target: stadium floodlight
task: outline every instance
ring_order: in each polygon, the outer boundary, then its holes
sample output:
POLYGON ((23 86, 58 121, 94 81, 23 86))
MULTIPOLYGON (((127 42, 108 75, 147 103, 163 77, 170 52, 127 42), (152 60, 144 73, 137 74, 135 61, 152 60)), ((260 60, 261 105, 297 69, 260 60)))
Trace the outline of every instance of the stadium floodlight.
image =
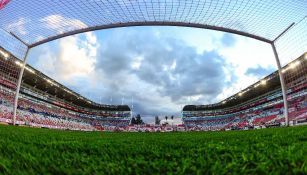
POLYGON ((285 68, 283 70, 282 68, 282 73, 284 73, 288 70, 285 68))
POLYGON ((300 62, 298 59, 294 64, 297 66, 301 63, 300 62))
POLYGON ((35 71, 32 69, 28 67, 26 67, 26 70, 34 74, 35 74, 35 71))
POLYGON ((9 54, 7 52, 0 50, 0 54, 7 60, 9 58, 9 54))
POLYGON ((300 62, 296 61, 296 62, 290 64, 290 69, 294 69, 295 67, 299 65, 300 62))
POLYGON ((49 83, 51 83, 51 80, 47 79, 45 80, 49 83))
POLYGON ((22 67, 22 63, 18 61, 15 61, 15 64, 21 67, 22 67))
POLYGON ((243 94, 243 92, 241 92, 237 95, 242 96, 243 94))
POLYGON ((46 81, 50 84, 52 85, 50 86, 57 86, 58 88, 58 85, 56 83, 49 79, 46 79, 46 81))
POLYGON ((261 80, 261 84, 264 85, 266 85, 266 80, 261 80))
POLYGON ((260 83, 258 83, 254 85, 254 88, 258 87, 260 83))

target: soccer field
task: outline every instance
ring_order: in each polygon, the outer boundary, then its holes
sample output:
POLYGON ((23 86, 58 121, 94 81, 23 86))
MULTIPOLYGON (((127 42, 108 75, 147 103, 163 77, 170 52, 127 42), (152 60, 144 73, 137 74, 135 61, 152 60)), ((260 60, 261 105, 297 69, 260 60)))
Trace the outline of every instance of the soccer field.
POLYGON ((245 131, 215 132, 164 133, 114 133, 65 131, 7 126, 0 125, 0 174, 44 174, 48 173, 57 174, 168 174, 249 174, 307 174, 307 126, 269 129, 245 131))

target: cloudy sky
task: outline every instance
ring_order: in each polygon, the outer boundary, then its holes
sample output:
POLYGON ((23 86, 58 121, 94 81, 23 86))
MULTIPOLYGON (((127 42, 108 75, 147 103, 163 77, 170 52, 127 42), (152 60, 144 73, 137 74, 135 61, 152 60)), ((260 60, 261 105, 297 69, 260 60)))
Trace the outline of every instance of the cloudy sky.
POLYGON ((155 115, 163 116, 168 115, 180 116, 180 111, 185 104, 206 104, 218 102, 242 89, 276 70, 273 54, 270 45, 244 37, 216 31, 200 29, 179 27, 129 27, 104 30, 67 37, 32 49, 29 56, 29 64, 75 91, 99 103, 110 104, 128 104, 134 112, 142 115, 147 122, 152 122, 155 115))

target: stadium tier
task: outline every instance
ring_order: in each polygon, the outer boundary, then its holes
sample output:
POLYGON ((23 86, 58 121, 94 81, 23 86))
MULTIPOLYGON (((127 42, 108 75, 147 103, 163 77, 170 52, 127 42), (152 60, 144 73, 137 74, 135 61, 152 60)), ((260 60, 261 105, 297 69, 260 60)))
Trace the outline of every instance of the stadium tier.
MULTIPOLYGON (((98 104, 85 98, 60 84, 37 70, 27 65, 24 73, 22 85, 20 91, 17 114, 17 124, 38 127, 75 130, 84 130, 88 131, 99 130, 104 130, 110 127, 126 127, 129 125, 131 116, 130 109, 127 105, 106 105, 98 104)), ((12 123, 14 98, 16 87, 17 78, 19 73, 19 68, 21 64, 19 60, 13 57, 5 57, 0 54, 0 122, 5 123, 12 123)))
MULTIPOLYGON (((278 72, 276 71, 263 79, 238 93, 218 103, 209 105, 188 105, 183 108, 183 120, 185 127, 189 130, 214 130, 243 129, 276 126, 283 125, 285 121, 283 113, 284 112, 284 108, 281 89, 278 72)), ((284 75, 287 89, 287 97, 289 113, 289 120, 291 125, 307 122, 307 64, 306 53, 284 67, 283 67, 282 71, 284 75)))

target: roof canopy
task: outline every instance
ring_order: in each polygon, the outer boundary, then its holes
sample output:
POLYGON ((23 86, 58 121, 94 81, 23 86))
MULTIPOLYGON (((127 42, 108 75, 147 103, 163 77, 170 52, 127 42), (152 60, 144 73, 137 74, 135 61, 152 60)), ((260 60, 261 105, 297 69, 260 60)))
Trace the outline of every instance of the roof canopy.
POLYGON ((33 47, 46 42, 66 36, 84 32, 107 28, 126 26, 153 25, 162 25, 185 26, 197 27, 224 31, 243 35, 267 42, 273 41, 277 37, 288 27, 293 23, 297 23, 307 16, 307 1, 303 0, 216 0, 77 0, 12 0, 3 7, 0 11, 0 43, 5 45, 6 49, 12 52, 17 52, 16 48, 7 48, 10 47, 15 47, 11 40, 18 38, 14 43, 33 47))

